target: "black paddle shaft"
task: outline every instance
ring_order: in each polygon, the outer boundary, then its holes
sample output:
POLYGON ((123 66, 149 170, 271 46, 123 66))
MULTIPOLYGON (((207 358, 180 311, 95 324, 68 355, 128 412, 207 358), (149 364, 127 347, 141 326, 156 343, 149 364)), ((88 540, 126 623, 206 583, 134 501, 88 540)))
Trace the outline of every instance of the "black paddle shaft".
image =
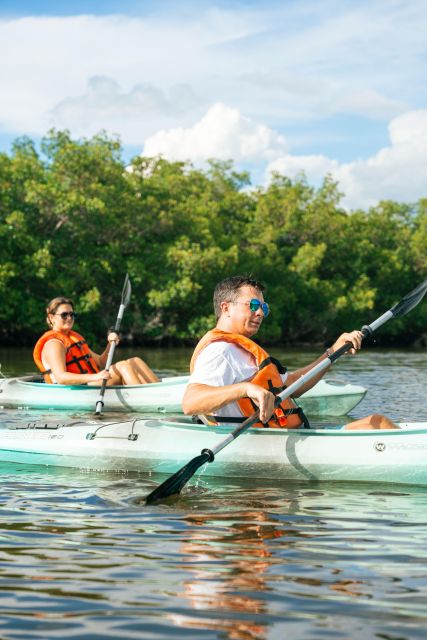
MULTIPOLYGON (((121 302, 118 313, 114 329, 114 332, 118 332, 120 328, 125 309, 129 303, 131 295, 131 285, 129 275, 126 274, 122 293, 121 302)), ((103 378, 99 396, 96 403, 95 415, 101 415, 104 404, 104 400, 103 399, 107 384, 107 380, 103 378)), ((106 371, 108 371, 112 363, 114 355, 116 343, 114 341, 110 347, 105 368, 106 371)))

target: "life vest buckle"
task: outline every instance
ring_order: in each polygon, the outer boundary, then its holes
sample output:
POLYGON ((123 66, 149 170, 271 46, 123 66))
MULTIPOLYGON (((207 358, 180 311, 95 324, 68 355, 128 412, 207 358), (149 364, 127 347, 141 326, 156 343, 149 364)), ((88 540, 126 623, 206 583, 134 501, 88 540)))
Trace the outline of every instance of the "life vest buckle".
POLYGON ((280 427, 286 427, 288 424, 288 419, 283 410, 281 407, 279 407, 275 409, 274 414, 277 421, 280 427))

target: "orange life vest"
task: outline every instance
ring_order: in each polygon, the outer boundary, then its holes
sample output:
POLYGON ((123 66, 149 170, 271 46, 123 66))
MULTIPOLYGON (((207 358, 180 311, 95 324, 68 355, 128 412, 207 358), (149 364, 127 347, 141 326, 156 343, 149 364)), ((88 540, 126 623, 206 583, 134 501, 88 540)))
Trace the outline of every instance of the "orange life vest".
MULTIPOLYGON (((196 360, 201 351, 212 342, 223 341, 235 344, 249 352, 254 356, 258 371, 250 381, 276 394, 280 393, 285 387, 280 374, 286 372, 286 368, 281 365, 279 361, 272 357, 267 352, 251 339, 239 334, 230 333, 217 329, 213 329, 205 334, 197 345, 193 354, 190 365, 190 373, 194 368, 196 360)), ((254 426, 261 427, 298 428, 303 425, 309 427, 308 421, 301 408, 297 406, 290 397, 282 401, 275 411, 267 424, 259 423, 254 426)), ((257 408, 250 398, 242 398, 236 402, 245 417, 252 415, 257 408)), ((236 419, 215 417, 217 422, 235 422, 236 419)))
POLYGON ((45 383, 54 383, 50 374, 52 373, 51 369, 45 369, 42 359, 42 352, 45 345, 50 339, 57 339, 64 345, 66 352, 66 370, 73 373, 78 373, 85 374, 98 372, 99 368, 91 354, 85 339, 75 331, 71 331, 66 335, 57 331, 51 330, 44 333, 37 342, 34 349, 33 356, 35 363, 44 376, 45 383))

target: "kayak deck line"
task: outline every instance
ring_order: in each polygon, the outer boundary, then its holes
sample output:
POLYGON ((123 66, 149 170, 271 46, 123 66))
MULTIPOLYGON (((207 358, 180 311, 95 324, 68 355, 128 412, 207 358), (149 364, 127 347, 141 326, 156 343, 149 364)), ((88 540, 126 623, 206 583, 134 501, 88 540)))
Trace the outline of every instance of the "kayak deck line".
MULTIPOLYGON (((224 423, 216 425, 207 425, 195 422, 190 417, 182 416, 175 419, 143 418, 137 418, 129 420, 101 422, 97 420, 87 420, 81 419, 69 422, 60 422, 32 421, 22 424, 8 426, 4 429, 0 429, 0 434, 7 430, 13 431, 73 429, 78 426, 87 427, 96 426, 93 437, 87 439, 95 439, 97 432, 108 427, 131 425, 130 431, 133 435, 135 427, 140 423, 146 428, 153 429, 168 427, 183 430, 192 430, 226 435, 235 429, 235 424, 224 423)), ((415 433, 427 433, 427 422, 406 423, 400 422, 398 429, 362 430, 345 430, 346 422, 341 425, 325 425, 307 428, 254 428, 243 435, 251 435, 275 437, 305 436, 310 437, 362 437, 385 434, 389 436, 401 436, 403 432, 407 435, 415 433)))

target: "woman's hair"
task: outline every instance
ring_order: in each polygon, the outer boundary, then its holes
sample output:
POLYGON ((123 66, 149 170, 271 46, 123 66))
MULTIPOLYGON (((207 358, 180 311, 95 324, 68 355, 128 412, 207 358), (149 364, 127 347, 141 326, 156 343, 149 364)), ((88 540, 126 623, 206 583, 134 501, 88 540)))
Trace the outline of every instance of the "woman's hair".
POLYGON ((221 303, 225 301, 233 302, 236 301, 240 293, 240 289, 244 286, 249 286, 256 289, 261 292, 265 291, 265 286, 260 282, 248 276, 234 276, 223 280, 216 285, 213 297, 214 310, 217 321, 221 315, 221 303))
POLYGON ((56 297, 50 301, 46 308, 46 321, 49 326, 51 326, 51 323, 49 319, 49 314, 55 314, 58 308, 63 304, 67 304, 71 306, 74 311, 74 305, 72 300, 68 298, 64 297, 56 297))

